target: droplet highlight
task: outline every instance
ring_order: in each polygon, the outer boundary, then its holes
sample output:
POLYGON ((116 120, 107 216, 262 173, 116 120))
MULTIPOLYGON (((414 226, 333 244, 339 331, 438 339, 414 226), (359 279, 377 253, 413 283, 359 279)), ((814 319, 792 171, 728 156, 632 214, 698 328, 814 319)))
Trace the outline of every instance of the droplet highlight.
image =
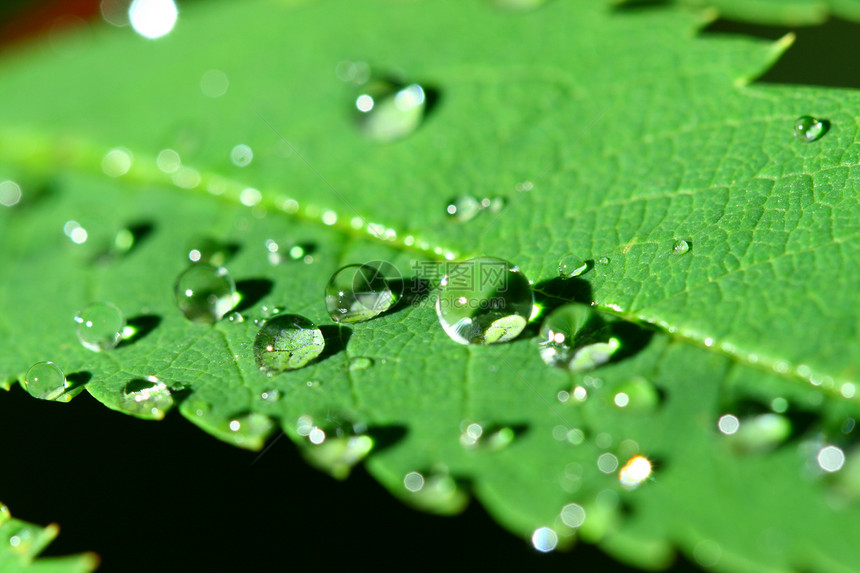
POLYGON ((538 348, 542 360, 550 366, 566 368, 574 372, 583 372, 594 369, 608 362, 620 347, 620 341, 616 338, 608 335, 606 327, 591 307, 577 302, 561 306, 549 314, 541 325, 538 348))
POLYGON ((45 400, 55 400, 63 394, 67 386, 65 375, 61 368, 54 363, 49 361, 35 363, 27 372, 23 383, 23 387, 29 394, 35 398, 45 400))
POLYGON ((153 419, 161 419, 173 405, 174 401, 170 390, 164 382, 153 376, 149 376, 145 379, 132 380, 126 384, 122 392, 120 407, 125 411, 135 416, 153 419))
POLYGON ((450 267, 442 280, 436 302, 437 315, 444 330, 452 340, 461 344, 491 344, 505 342, 516 338, 524 329, 533 310, 534 298, 530 283, 519 268, 504 260, 486 256, 474 258, 450 267))
POLYGON ((238 302, 238 298, 234 281, 223 267, 216 267, 202 264, 190 267, 179 276, 174 288, 176 303, 181 313, 189 320, 196 323, 211 324, 223 318, 238 302))
POLYGON ((323 334, 311 321, 301 316, 288 314, 281 314, 266 321, 260 329, 254 341, 254 355, 260 369, 270 374, 275 374, 304 367, 321 354, 325 345, 323 334))
POLYGON ((464 223, 470 221, 479 214, 482 209, 481 203, 475 197, 468 195, 463 195, 450 199, 447 203, 445 210, 446 214, 450 219, 459 223, 464 223))
POLYGON ((348 324, 362 322, 372 319, 386 311, 396 303, 398 297, 390 285, 389 281, 400 280, 400 274, 391 264, 376 261, 371 263, 346 265, 334 273, 325 289, 325 302, 328 313, 335 322, 348 324))
POLYGON ((565 278, 572 278, 577 277, 586 272, 589 268, 588 262, 573 254, 569 254, 562 257, 558 265, 558 272, 560 277, 565 278))
POLYGON ((116 347, 122 338, 122 334, 126 324, 124 315, 119 308, 110 303, 95 303, 88 306, 74 317, 76 324, 76 331, 78 339, 84 347, 95 352, 111 350, 116 347))
POLYGON ((675 241, 673 245, 672 254, 676 256, 680 256, 690 252, 691 246, 689 242, 683 239, 680 239, 675 241))

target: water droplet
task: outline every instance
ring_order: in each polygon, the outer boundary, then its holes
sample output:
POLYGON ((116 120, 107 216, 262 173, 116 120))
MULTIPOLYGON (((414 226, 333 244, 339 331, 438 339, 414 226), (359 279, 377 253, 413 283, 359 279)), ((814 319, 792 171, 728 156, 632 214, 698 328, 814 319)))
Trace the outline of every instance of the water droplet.
POLYGON ((63 394, 67 386, 65 375, 61 368, 52 362, 47 361, 37 363, 30 367, 23 382, 24 389, 32 396, 39 399, 48 400, 55 400, 63 394))
POLYGON ((244 322, 245 320, 244 316, 240 313, 235 311, 227 314, 225 318, 229 322, 234 324, 238 324, 244 322))
POLYGON ((358 111, 358 121, 361 128, 368 137, 378 141, 388 142, 402 138, 416 131, 423 120, 426 108, 426 95, 422 86, 415 84, 406 85, 385 80, 373 80, 363 86, 355 101, 355 106, 358 111))
POLYGON ((619 473, 619 481, 625 489, 632 490, 637 488, 652 475, 653 468, 650 460, 640 455, 636 455, 628 460, 628 461, 622 468, 619 473))
POLYGON ((767 413, 740 419, 732 415, 723 415, 718 423, 718 427, 722 433, 726 434, 726 439, 732 448, 742 453, 764 452, 773 449, 789 437, 792 429, 791 422, 784 416, 772 413, 767 413))
POLYGON ((274 428, 274 424, 268 416, 255 412, 234 416, 227 424, 228 433, 224 436, 238 446, 250 449, 260 449, 263 445, 266 438, 274 428))
POLYGON ((598 258, 596 262, 601 265, 605 265, 609 264, 612 260, 608 257, 606 256, 602 256, 598 258))
POLYGON ((254 154, 252 148, 245 144, 237 144, 231 151, 230 157, 233 164, 239 167, 247 167, 253 160, 254 154))
POLYGON ((463 344, 492 344, 512 340, 522 332, 533 309, 534 299, 532 290, 528 280, 518 268, 505 260, 486 256, 472 259, 449 267, 448 272, 441 282, 441 288, 436 301, 437 316, 445 332, 456 342, 463 344))
POLYGON ((534 548, 538 551, 544 553, 550 552, 554 550, 558 543, 558 535, 554 530, 548 527, 540 527, 533 532, 531 539, 534 548))
POLYGON ((474 196, 464 195, 452 199, 447 202, 446 211, 447 215, 453 220, 457 222, 462 223, 469 221, 479 214, 481 210, 481 204, 474 196))
POLYGON ((540 331, 539 353, 543 361, 550 366, 565 367, 574 372, 588 371, 608 362, 621 345, 617 338, 602 336, 606 327, 590 306, 577 303, 571 303, 558 308, 548 315, 542 324, 540 331), (606 342, 600 341, 601 338, 609 338, 606 342))
POLYGON ((365 264, 355 264, 344 266, 333 274, 325 290, 325 302, 327 310, 333 321, 347 324, 367 321, 386 311, 394 305, 398 297, 392 289, 389 281, 400 279, 399 272, 390 264, 378 261, 365 264))
POLYGON ((283 314, 268 320, 260 329, 255 339, 254 346, 254 354, 260 369, 270 374, 275 374, 303 367, 319 356, 323 350, 325 345, 323 334, 312 322, 305 318, 297 315, 283 314))
POLYGON ((468 448, 473 448, 477 446, 483 433, 483 427, 477 423, 465 424, 465 427, 461 433, 459 442, 462 446, 468 448))
POLYGON ((279 390, 275 389, 272 389, 264 391, 260 394, 260 399, 265 402, 269 403, 273 403, 277 402, 280 398, 280 394, 279 390))
POLYGON ((660 396, 658 390, 652 383, 645 379, 640 377, 634 377, 618 385, 615 389, 615 393, 613 400, 616 406, 623 408, 627 411, 638 411, 645 412, 653 410, 660 403, 660 396))
POLYGON ((1 503, 0 504, 0 525, 7 521, 11 518, 11 513, 7 506, 1 503))
POLYGON ((131 4, 128 11, 130 23, 135 32, 146 38, 153 39, 159 38, 171 32, 178 17, 178 10, 173 0, 134 0, 131 4))
POLYGON ((90 305, 78 313, 75 317, 77 336, 82 345, 88 349, 97 352, 114 349, 122 338, 122 333, 125 326, 125 318, 121 311, 114 305, 110 303, 96 303, 90 305))
POLYGON ((794 135, 799 140, 807 143, 815 141, 821 138, 829 130, 829 122, 826 120, 821 120, 807 115, 799 117, 795 122, 794 127, 794 135))
POLYGON ((573 278, 579 276, 588 270, 589 267, 587 262, 583 259, 571 254, 564 255, 559 262, 558 269, 559 275, 564 278, 573 278))
POLYGON ((468 501, 468 497, 449 474, 447 468, 441 464, 437 464, 433 471, 422 473, 415 471, 406 474, 403 481, 404 487, 410 494, 407 501, 428 511, 439 514, 453 514, 463 510, 468 501))
MULTIPOLYGON (((312 465, 325 471, 337 479, 345 479, 353 467, 367 456, 374 446, 374 442, 371 437, 363 433, 366 429, 365 424, 352 424, 338 420, 330 420, 325 429, 315 426, 305 430, 311 446, 302 450, 305 457, 312 465)), ((302 423, 313 423, 309 416, 302 423)))
POLYGON ((691 248, 691 246, 689 242, 683 239, 679 239, 674 242, 672 254, 678 256, 683 255, 689 252, 691 248))
POLYGON ((10 180, 0 182, 0 205, 7 207, 12 207, 16 205, 20 202, 22 195, 21 187, 15 182, 10 180))
POLYGON ((405 475, 403 480, 404 486, 407 490, 414 493, 420 491, 424 486, 425 481, 423 475, 418 472, 410 472, 405 475))
POLYGON ((350 360, 350 364, 349 367, 350 371, 358 371, 367 369, 373 365, 373 361, 371 358, 363 357, 357 357, 350 360))
POLYGON ((192 322, 211 324, 219 320, 237 304, 238 300, 234 281, 223 267, 217 267, 201 264, 190 267, 179 276, 174 289, 177 305, 181 313, 192 322))
POLYGON ((574 503, 570 503, 563 507, 560 513, 560 517, 563 523, 569 527, 576 529, 580 527, 584 522, 586 518, 586 512, 584 508, 578 504, 574 503))
POLYGON ((214 239, 202 237, 194 237, 188 244, 186 249, 188 260, 192 263, 219 267, 223 266, 232 255, 235 247, 226 243, 221 242, 214 239))
POLYGON ((144 379, 139 379, 128 382, 122 392, 122 399, 120 406, 124 411, 143 418, 159 419, 163 418, 165 414, 173 405, 174 401, 170 390, 165 383, 153 376, 144 379))

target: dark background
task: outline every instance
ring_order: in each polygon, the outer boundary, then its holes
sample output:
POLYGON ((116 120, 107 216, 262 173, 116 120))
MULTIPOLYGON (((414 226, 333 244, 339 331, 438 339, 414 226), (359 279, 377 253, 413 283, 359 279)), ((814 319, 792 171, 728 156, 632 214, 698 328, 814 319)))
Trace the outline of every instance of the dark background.
MULTIPOLYGON (((34 400, 16 385, 10 393, 0 391, 0 498, 18 518, 40 524, 59 523, 63 531, 44 554, 61 555, 90 550, 102 556, 101 571, 200 570, 240 570, 289 569, 309 565, 324 570, 353 568, 362 563, 383 568, 536 570, 632 571, 585 543, 568 552, 538 554, 526 541, 504 532, 475 502, 457 518, 436 517, 408 509, 390 495, 360 467, 343 483, 309 468, 290 441, 281 437, 262 455, 221 443, 172 412, 161 422, 146 422, 108 410, 84 392, 68 405, 34 400)), ((793 48, 759 81, 860 88, 860 26, 834 19, 822 26, 795 29, 749 25, 720 20, 710 25, 703 34, 742 33, 775 40, 791 30, 799 36, 793 48)), ((6 0, 0 4, 0 53, 37 40, 72 17, 98 19, 98 0, 54 1, 6 0)), ((700 571, 680 557, 672 573, 700 571)))

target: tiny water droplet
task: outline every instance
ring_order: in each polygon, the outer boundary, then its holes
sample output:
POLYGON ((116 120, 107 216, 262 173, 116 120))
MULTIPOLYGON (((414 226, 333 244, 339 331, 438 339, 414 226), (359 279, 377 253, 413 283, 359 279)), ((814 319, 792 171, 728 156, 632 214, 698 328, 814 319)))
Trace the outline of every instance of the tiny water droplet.
POLYGON ((676 256, 680 256, 690 252, 691 246, 689 242, 683 239, 679 239, 674 242, 673 247, 672 254, 676 256))
POLYGON ((110 303, 93 303, 77 314, 74 319, 77 324, 76 328, 77 336, 82 345, 88 349, 97 352, 111 350, 120 342, 125 324, 125 318, 122 312, 114 305, 110 303))
POLYGON ((48 400, 55 400, 63 394, 67 386, 65 375, 61 368, 51 361, 37 363, 30 367, 23 382, 24 389, 32 396, 39 399, 48 400))
POLYGON ((613 398, 615 405, 628 411, 650 412, 660 404, 660 395, 657 389, 651 382, 644 378, 640 377, 634 377, 616 386, 613 398))
POLYGON ((601 265, 605 265, 609 264, 612 260, 608 257, 606 256, 602 256, 598 258, 596 262, 601 265))
POLYGON ((280 307, 264 305, 260 310, 262 317, 265 319, 271 318, 278 315, 282 313, 284 309, 280 307))
POLYGON ((270 434, 274 427, 272 420, 266 415, 255 412, 248 413, 236 416, 227 423, 227 428, 228 432, 226 436, 230 441, 239 446, 251 449, 260 449, 264 443, 267 436, 270 434))
POLYGON ((280 398, 280 394, 279 390, 275 389, 272 389, 261 392, 260 397, 261 400, 268 403, 272 403, 277 402, 280 398))
POLYGON ((335 322, 350 324, 370 320, 392 307, 399 296, 392 290, 390 281, 400 279, 399 273, 391 264, 378 261, 365 264, 355 264, 344 266, 333 274, 325 290, 325 302, 328 313, 335 322))
POLYGON ((337 479, 345 479, 353 467, 367 456, 374 446, 374 440, 364 433, 367 425, 361 424, 351 424, 331 416, 327 416, 327 425, 320 427, 313 425, 313 420, 308 416, 302 416, 298 422, 302 427, 299 433, 306 436, 311 445, 301 450, 305 457, 314 466, 325 471, 337 479))
POLYGON ((407 473, 403 480, 404 488, 411 494, 406 500, 412 504, 438 514, 453 514, 462 510, 468 502, 468 497, 449 474, 446 467, 437 463, 439 467, 430 472, 423 473, 415 471, 407 473))
POLYGON ((813 142, 821 138, 829 130, 829 121, 818 119, 808 115, 800 116, 795 122, 794 127, 794 134, 797 139, 803 142, 808 143, 813 142))
POLYGON ((266 321, 259 331, 254 342, 254 354, 258 365, 260 369, 270 374, 275 374, 304 367, 321 354, 325 345, 323 334, 311 321, 301 316, 288 314, 282 314, 266 321))
POLYGON ((529 281, 518 268, 507 261, 493 257, 484 256, 471 259, 450 267, 441 282, 441 288, 436 299, 436 311, 441 325, 452 340, 461 344, 491 344, 509 341, 517 337, 525 327, 533 309, 534 297, 529 281))
POLYGON ((566 278, 573 278, 579 276, 588 270, 589 267, 588 262, 572 254, 567 254, 560 259, 558 266, 558 272, 561 277, 566 278))
POLYGON ((138 379, 128 382, 123 389, 120 406, 124 411, 140 417, 160 420, 173 405, 174 401, 170 390, 165 383, 150 375, 147 379, 138 379))
POLYGON ((447 216, 456 222, 463 223, 469 221, 479 214, 481 210, 481 204, 475 197, 467 195, 463 195, 451 199, 447 202, 446 211, 447 216))
POLYGON ((178 308, 186 318, 193 322, 211 324, 223 318, 238 302, 238 298, 234 281, 223 267, 217 267, 201 264, 190 267, 179 276, 176 282, 174 291, 178 308))
POLYGON ((235 311, 227 314, 226 319, 229 323, 238 324, 244 322, 245 320, 244 316, 240 313, 235 311))
POLYGON ((426 91, 417 83, 406 85, 385 80, 372 80, 361 88, 355 101, 358 123, 364 133, 372 139, 384 142, 390 142, 407 136, 417 130, 423 120, 426 109, 426 91))
POLYGON ((363 357, 357 357, 350 360, 350 364, 349 367, 350 371, 358 371, 367 369, 373 365, 373 361, 371 358, 363 357))

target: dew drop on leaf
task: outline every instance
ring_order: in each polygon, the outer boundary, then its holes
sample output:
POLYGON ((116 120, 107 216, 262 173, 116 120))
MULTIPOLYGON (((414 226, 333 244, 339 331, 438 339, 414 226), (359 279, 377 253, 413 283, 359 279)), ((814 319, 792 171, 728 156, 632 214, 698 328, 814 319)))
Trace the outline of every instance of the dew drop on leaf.
POLYGON ((346 323, 356 323, 370 320, 392 307, 398 298, 390 286, 389 279, 399 280, 399 273, 392 265, 382 262, 373 262, 365 264, 355 264, 344 266, 333 274, 325 290, 325 302, 328 313, 335 322, 346 323))
POLYGON ((356 357, 352 359, 351 358, 349 367, 350 371, 358 371, 367 369, 373 365, 373 359, 366 357, 356 357))
POLYGON ((561 277, 566 278, 573 278, 579 276, 588 270, 588 263, 583 259, 572 254, 567 254, 560 259, 558 266, 558 272, 561 277))
POLYGON ((813 117, 808 115, 800 116, 795 122, 794 127, 794 132, 795 138, 805 143, 813 142, 819 139, 825 134, 828 129, 828 122, 813 117))
POLYGON ((274 403, 280 400, 280 394, 279 390, 275 389, 270 389, 264 391, 260 393, 259 398, 263 401, 269 403, 274 403))
POLYGON ((468 195, 462 195, 451 199, 446 204, 446 215, 452 220, 459 223, 464 223, 471 220, 481 212, 481 203, 475 197, 468 195))
POLYGON ((606 256, 602 256, 597 259, 597 264, 604 265, 608 265, 611 261, 612 260, 608 257, 606 256))
POLYGON ((450 267, 441 282, 441 288, 436 301, 436 311, 441 325, 452 340, 461 344, 490 344, 504 342, 514 339, 523 331, 533 310, 534 296, 528 280, 518 268, 507 261, 493 257, 484 256, 471 259, 450 267))
POLYGON ((289 314, 282 314, 266 321, 260 329, 254 341, 254 355, 260 369, 270 374, 275 374, 304 367, 322 353, 325 345, 323 334, 311 321, 301 316, 289 314))
POLYGON ((24 388, 30 395, 36 398, 46 400, 55 400, 64 393, 67 385, 65 375, 61 368, 54 363, 49 361, 37 363, 30 367, 23 382, 24 388))
POLYGON ((415 83, 406 85, 386 80, 372 80, 361 88, 355 102, 359 126, 369 138, 383 142, 393 141, 409 135, 418 129, 422 122, 426 109, 426 92, 420 85, 415 83))
POLYGON ((591 307, 576 302, 558 307, 544 319, 540 331, 539 353, 543 361, 550 366, 566 368, 574 372, 588 371, 608 362, 621 345, 617 338, 605 336, 601 337, 602 323, 591 307))
POLYGON ((159 419, 163 418, 165 414, 173 405, 174 401, 170 390, 165 383, 154 376, 150 376, 146 379, 138 379, 128 382, 123 389, 120 405, 122 410, 133 415, 146 418, 159 419))
POLYGON ((769 451, 784 442, 791 435, 792 425, 788 418, 778 414, 766 413, 747 417, 739 418, 731 414, 724 415, 719 419, 718 428, 726 437, 728 444, 736 451, 743 453, 757 453, 769 451))
POLYGON ((90 350, 97 352, 114 349, 122 338, 122 333, 126 323, 123 313, 114 305, 110 303, 93 303, 75 315, 77 337, 83 346, 90 350))
POLYGON ((691 248, 690 243, 684 239, 676 240, 673 246, 672 254, 678 256, 683 255, 689 252, 691 248))
POLYGON ((227 244, 214 239, 203 237, 195 237, 189 241, 186 249, 188 261, 193 264, 199 264, 220 267, 225 264, 232 254, 233 247, 227 244))
POLYGON ((244 316, 240 313, 235 311, 227 314, 225 318, 229 323, 234 324, 238 324, 244 322, 245 320, 244 316))
POLYGON ((223 267, 217 267, 202 264, 190 267, 179 276, 176 282, 174 291, 177 305, 181 313, 192 322, 211 324, 223 318, 238 302, 238 298, 234 281, 223 267))
POLYGON ((640 377, 634 377, 623 382, 614 388, 613 402, 617 407, 622 408, 626 411, 634 411, 647 412, 652 411, 660 404, 660 395, 657 389, 651 382, 644 378, 640 377))

